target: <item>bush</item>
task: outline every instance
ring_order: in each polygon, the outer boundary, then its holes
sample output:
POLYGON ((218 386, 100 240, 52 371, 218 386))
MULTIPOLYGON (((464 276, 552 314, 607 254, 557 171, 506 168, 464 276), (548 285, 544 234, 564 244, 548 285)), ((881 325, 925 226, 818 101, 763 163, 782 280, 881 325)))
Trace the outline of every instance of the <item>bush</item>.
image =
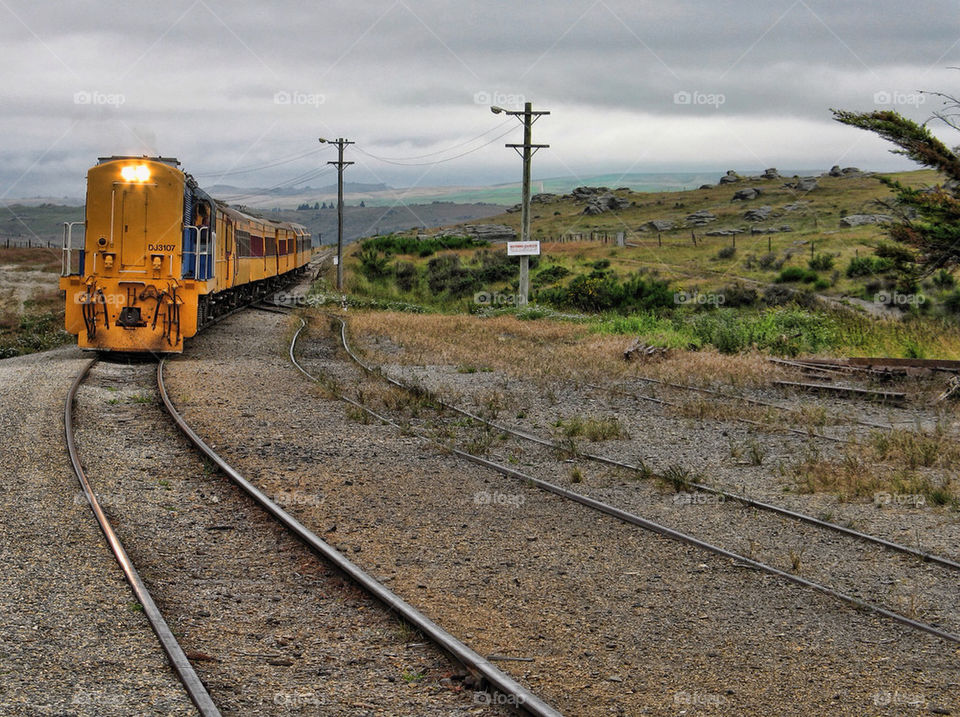
POLYGON ((883 242, 878 245, 874 251, 876 257, 886 259, 890 261, 895 268, 901 269, 915 262, 915 255, 908 249, 900 245, 883 242))
POLYGON ((816 255, 808 261, 808 265, 811 270, 820 271, 828 271, 832 269, 834 265, 834 257, 829 254, 821 253, 816 255))
POLYGON ((955 314, 960 314, 960 289, 956 289, 944 298, 943 304, 946 310, 955 314))
POLYGON ((805 283, 813 283, 819 278, 816 272, 804 269, 801 267, 788 267, 783 269, 775 280, 778 283, 788 283, 801 281, 805 283))
POLYGON ((831 282, 828 280, 823 278, 819 278, 814 282, 813 288, 818 291, 823 291, 831 286, 831 282))
POLYGON ((461 265, 460 257, 456 255, 441 255, 430 260, 427 265, 426 278, 429 290, 434 294, 449 293, 451 297, 457 298, 465 296, 473 292, 477 286, 477 279, 471 271, 461 265))
POLYGON ((569 275, 572 272, 567 268, 560 265, 553 265, 545 268, 535 275, 532 281, 533 286, 543 286, 553 284, 569 275))
POLYGON ((614 310, 626 312, 658 307, 672 306, 674 302, 673 295, 666 281, 651 279, 647 280, 641 274, 635 274, 622 283, 614 276, 596 272, 586 275, 578 275, 565 287, 548 288, 538 292, 536 298, 538 302, 548 303, 561 308, 570 308, 583 311, 600 312, 614 310))
POLYGON ((886 272, 891 270, 894 265, 891 259, 884 257, 875 256, 869 257, 855 257, 851 259, 846 270, 846 274, 848 278, 852 278, 860 276, 867 276, 886 272))
POLYGON ((719 293, 724 297, 724 301, 723 306, 733 308, 755 305, 758 299, 758 293, 755 288, 747 286, 741 282, 736 282, 722 288, 719 293))
POLYGON ((721 248, 717 253, 714 258, 717 260, 724 260, 732 258, 736 253, 736 248, 732 245, 721 248))
POLYGON ((368 239, 363 242, 363 248, 382 252, 388 255, 405 254, 425 257, 445 249, 463 249, 489 246, 489 242, 468 237, 444 236, 421 239, 411 236, 384 235, 368 239))
POLYGON ((783 260, 778 258, 777 253, 768 253, 760 256, 757 261, 761 269, 766 270, 776 270, 778 271, 782 268, 783 260))
POLYGON ((955 279, 951 273, 944 269, 942 269, 932 277, 932 283, 938 288, 943 290, 953 288, 956 284, 955 279))
POLYGON ((405 292, 409 292, 413 290, 416 284, 417 274, 416 266, 412 263, 408 262, 397 262, 394 268, 394 276, 398 289, 405 292))
POLYGON ((376 280, 385 277, 389 272, 388 266, 389 262, 388 258, 380 255, 380 251, 364 246, 358 256, 360 265, 359 272, 370 280, 376 280))

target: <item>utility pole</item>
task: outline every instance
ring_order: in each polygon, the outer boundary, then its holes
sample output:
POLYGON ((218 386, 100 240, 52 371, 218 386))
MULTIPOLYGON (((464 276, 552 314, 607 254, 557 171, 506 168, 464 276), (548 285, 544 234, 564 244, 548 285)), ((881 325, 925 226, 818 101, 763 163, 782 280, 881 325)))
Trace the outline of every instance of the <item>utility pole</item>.
POLYGON ((327 140, 319 137, 319 142, 333 144, 338 147, 338 161, 327 161, 328 164, 336 166, 338 170, 338 229, 337 252, 337 292, 343 292, 343 258, 342 254, 343 240, 343 172, 346 166, 354 164, 354 162, 343 160, 345 146, 356 143, 340 137, 336 140, 327 140))
MULTIPOLYGON (((526 101, 523 111, 509 111, 496 106, 491 107, 491 111, 495 114, 503 113, 520 118, 524 128, 524 137, 523 144, 506 144, 505 146, 516 150, 523 160, 521 215, 521 241, 526 242, 530 240, 530 174, 532 157, 538 149, 550 147, 545 144, 532 144, 532 124, 543 115, 549 115, 550 111, 532 111, 532 103, 526 101)), ((523 255, 521 259, 519 292, 525 305, 529 301, 529 256, 523 255)))

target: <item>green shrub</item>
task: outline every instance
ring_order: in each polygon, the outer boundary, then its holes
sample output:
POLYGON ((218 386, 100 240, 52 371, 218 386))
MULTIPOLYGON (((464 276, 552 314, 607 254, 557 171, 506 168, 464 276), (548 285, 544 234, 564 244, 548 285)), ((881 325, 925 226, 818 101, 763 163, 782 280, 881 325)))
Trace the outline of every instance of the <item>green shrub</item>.
POLYGON ((560 265, 552 265, 543 269, 535 275, 532 281, 533 286, 544 286, 556 283, 570 274, 572 272, 567 268, 560 265))
POLYGON ((397 287, 402 291, 409 292, 413 290, 416 284, 417 276, 417 268, 413 263, 407 262, 397 262, 394 268, 394 276, 397 287))
POLYGON ((468 237, 450 236, 443 236, 421 239, 411 236, 384 235, 365 240, 362 245, 364 249, 370 249, 390 255, 404 254, 424 257, 429 256, 441 250, 465 249, 489 246, 489 242, 468 237))
POLYGON ((932 277, 932 281, 935 286, 940 289, 951 289, 956 285, 956 281, 952 274, 945 269, 942 269, 932 277))
POLYGON ((875 256, 869 257, 853 257, 847 267, 846 274, 848 278, 852 278, 860 276, 867 276, 886 272, 891 270, 894 266, 893 262, 890 258, 875 256))
POLYGON ((736 252, 736 248, 732 245, 721 248, 717 253, 714 258, 717 260, 724 260, 729 259, 735 256, 736 252))
POLYGON ((426 273, 427 284, 430 291, 436 295, 446 292, 453 298, 460 298, 473 292, 478 287, 478 281, 473 273, 468 269, 462 266, 459 255, 448 254, 435 257, 428 262, 426 273))
POLYGON ((360 273, 369 279, 376 280, 387 276, 389 272, 388 266, 389 260, 386 256, 382 256, 378 250, 371 248, 365 246, 358 255, 360 273))
POLYGON ((783 269, 775 280, 778 283, 787 283, 796 282, 813 283, 819 278, 816 272, 804 269, 801 267, 788 267, 783 269))
POLYGON ((821 253, 816 255, 808 261, 808 265, 811 270, 820 271, 828 271, 832 269, 834 265, 834 257, 829 254, 821 253))

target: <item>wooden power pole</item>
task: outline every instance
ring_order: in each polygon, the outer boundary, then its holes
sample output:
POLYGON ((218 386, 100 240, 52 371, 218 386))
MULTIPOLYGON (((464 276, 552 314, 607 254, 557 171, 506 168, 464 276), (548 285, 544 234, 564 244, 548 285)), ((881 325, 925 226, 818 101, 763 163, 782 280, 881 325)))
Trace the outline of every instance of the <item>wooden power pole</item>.
MULTIPOLYGON (((494 114, 504 113, 520 118, 524 128, 523 144, 506 144, 505 146, 515 149, 523 160, 521 215, 521 241, 530 241, 530 177, 532 156, 538 149, 550 147, 545 144, 532 144, 532 124, 543 115, 549 115, 550 111, 532 111, 532 103, 526 102, 522 111, 509 111, 496 106, 490 108, 494 114)), ((525 255, 521 257, 519 293, 525 305, 529 298, 529 256, 525 255)))
POLYGON ((338 228, 337 251, 337 292, 343 292, 343 257, 342 253, 343 243, 343 172, 345 167, 355 162, 343 160, 345 146, 356 143, 339 137, 336 141, 319 138, 320 143, 329 143, 338 146, 338 161, 330 161, 326 163, 336 166, 338 171, 338 228))

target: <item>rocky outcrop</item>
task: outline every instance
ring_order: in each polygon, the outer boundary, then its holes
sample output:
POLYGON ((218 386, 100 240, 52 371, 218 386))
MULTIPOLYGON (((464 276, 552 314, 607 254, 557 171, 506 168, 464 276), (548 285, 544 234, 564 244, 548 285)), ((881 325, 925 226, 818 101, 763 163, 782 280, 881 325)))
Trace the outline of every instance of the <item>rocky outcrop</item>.
POLYGON ((559 195, 552 193, 539 193, 531 196, 531 203, 543 203, 541 204, 551 203, 555 201, 559 198, 559 195))
POLYGON ((660 219, 656 220, 652 220, 643 225, 644 229, 652 231, 668 231, 674 229, 676 224, 671 220, 667 220, 660 219))
POLYGON ((764 179, 775 179, 780 178, 780 175, 776 168, 767 168, 761 176, 764 179))
POLYGON ((694 226, 702 226, 716 220, 716 216, 707 210, 700 210, 689 215, 685 219, 687 225, 694 226))
POLYGON ((792 227, 788 225, 783 225, 779 227, 760 227, 756 226, 751 228, 751 234, 762 234, 785 233, 794 231, 792 227))
POLYGON ((595 215, 603 213, 607 211, 614 211, 628 207, 633 203, 630 200, 619 198, 611 193, 604 194, 591 198, 582 213, 588 215, 595 215))
POLYGON ((781 208, 785 211, 790 212, 806 209, 810 202, 801 200, 790 204, 785 205, 781 208))
POLYGON ((752 187, 737 190, 730 201, 742 201, 755 199, 760 196, 762 190, 752 187))
POLYGON ((892 217, 888 215, 878 214, 856 214, 843 217, 840 221, 840 227, 855 227, 865 225, 887 223, 892 222, 892 217))
POLYGON ((855 167, 848 167, 841 169, 839 165, 835 165, 826 173, 830 176, 835 177, 862 177, 868 174, 855 167))
POLYGON ((772 207, 765 205, 748 211, 744 213, 744 218, 748 221, 764 221, 769 217, 772 211, 772 207))
POLYGON ((460 227, 455 230, 450 232, 445 233, 449 236, 462 236, 494 242, 513 241, 517 238, 516 230, 506 225, 494 224, 484 224, 480 225, 468 225, 460 227))
POLYGON ((720 184, 736 183, 736 182, 740 181, 740 178, 734 170, 728 170, 725 175, 720 178, 719 183, 720 184))
POLYGON ((718 229, 709 231, 704 234, 707 236, 732 236, 744 233, 745 229, 735 228, 729 228, 727 229, 718 229))
POLYGON ((811 191, 817 188, 817 180, 813 177, 803 177, 805 178, 800 178, 795 182, 788 182, 784 184, 784 186, 798 191, 807 192, 811 191))

